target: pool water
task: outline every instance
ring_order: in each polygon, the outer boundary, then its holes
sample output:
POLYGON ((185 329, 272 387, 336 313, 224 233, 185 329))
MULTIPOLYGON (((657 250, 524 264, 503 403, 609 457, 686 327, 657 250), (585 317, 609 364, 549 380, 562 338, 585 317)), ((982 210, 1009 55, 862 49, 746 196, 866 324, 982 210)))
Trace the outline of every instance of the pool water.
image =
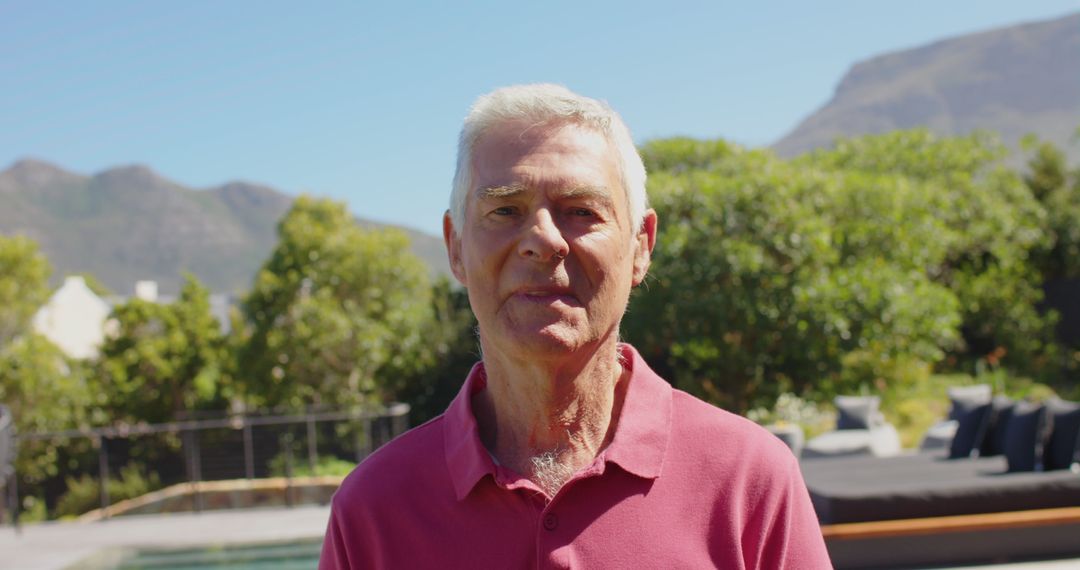
POLYGON ((118 561, 111 567, 115 570, 208 570, 212 569, 255 570, 312 570, 316 568, 321 547, 321 540, 310 541, 186 549, 154 549, 138 550, 118 561))

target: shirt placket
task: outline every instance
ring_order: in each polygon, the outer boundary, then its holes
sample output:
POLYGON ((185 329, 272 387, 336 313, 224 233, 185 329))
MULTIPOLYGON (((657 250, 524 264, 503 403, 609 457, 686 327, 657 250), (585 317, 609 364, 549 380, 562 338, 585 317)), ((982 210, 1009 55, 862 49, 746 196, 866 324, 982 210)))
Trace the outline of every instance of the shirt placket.
POLYGON ((577 483, 586 478, 602 476, 604 472, 604 459, 602 455, 590 466, 577 474, 568 481, 563 486, 545 506, 541 497, 537 499, 540 510, 536 533, 537 569, 572 569, 572 554, 567 522, 571 520, 570 515, 575 501, 568 498, 577 483))
POLYGON ((536 528, 536 536, 537 568, 544 569, 570 569, 568 545, 565 533, 561 531, 560 514, 562 505, 570 505, 565 501, 560 501, 561 491, 553 500, 544 505, 541 499, 540 505, 540 511, 536 528))

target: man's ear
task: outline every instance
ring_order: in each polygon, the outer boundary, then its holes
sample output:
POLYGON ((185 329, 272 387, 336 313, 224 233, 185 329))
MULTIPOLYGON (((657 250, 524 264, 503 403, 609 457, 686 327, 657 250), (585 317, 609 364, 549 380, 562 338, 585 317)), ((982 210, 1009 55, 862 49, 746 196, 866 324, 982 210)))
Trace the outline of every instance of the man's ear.
POLYGON ((633 263, 633 286, 639 285, 644 279, 651 263, 651 254, 655 246, 657 227, 657 216, 655 210, 649 208, 645 213, 642 222, 641 228, 635 237, 635 247, 633 263))
POLYGON ((443 222, 443 234, 448 256, 449 263, 451 270, 455 277, 463 286, 468 287, 466 280, 463 263, 461 257, 461 246, 460 239, 454 227, 449 211, 444 213, 443 222))

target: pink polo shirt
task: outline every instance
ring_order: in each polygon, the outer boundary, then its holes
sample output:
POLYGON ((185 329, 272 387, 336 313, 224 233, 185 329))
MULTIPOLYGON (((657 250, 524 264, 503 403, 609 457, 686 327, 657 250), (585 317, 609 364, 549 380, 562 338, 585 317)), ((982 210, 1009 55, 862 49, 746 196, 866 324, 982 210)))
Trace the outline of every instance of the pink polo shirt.
POLYGON ((574 475, 549 502, 530 480, 493 462, 480 440, 469 397, 486 386, 483 364, 476 365, 446 413, 400 436, 368 457, 349 475, 335 495, 319 567, 324 570, 340 568, 778 568, 814 569, 831 567, 818 524, 796 461, 781 441, 753 423, 674 389, 657 376, 630 345, 619 345, 632 371, 615 437, 591 465, 574 475))

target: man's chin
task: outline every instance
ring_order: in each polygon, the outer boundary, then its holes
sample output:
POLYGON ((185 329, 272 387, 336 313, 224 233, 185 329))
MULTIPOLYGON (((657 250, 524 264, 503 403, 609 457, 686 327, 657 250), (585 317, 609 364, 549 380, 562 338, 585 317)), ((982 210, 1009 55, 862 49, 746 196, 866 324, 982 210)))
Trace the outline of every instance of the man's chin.
POLYGON ((575 352, 589 343, 588 335, 573 327, 568 326, 564 323, 554 323, 545 325, 528 328, 520 328, 510 331, 496 332, 494 338, 487 339, 506 351, 538 358, 555 357, 575 352))

